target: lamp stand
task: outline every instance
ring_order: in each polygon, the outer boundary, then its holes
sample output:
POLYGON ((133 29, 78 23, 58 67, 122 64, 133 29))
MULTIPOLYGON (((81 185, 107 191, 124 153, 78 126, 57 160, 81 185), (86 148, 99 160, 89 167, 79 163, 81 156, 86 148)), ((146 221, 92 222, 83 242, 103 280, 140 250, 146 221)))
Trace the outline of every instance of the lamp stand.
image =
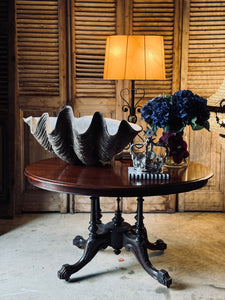
MULTIPOLYGON (((129 111, 129 112, 128 119, 127 117, 128 122, 135 123, 137 122, 137 118, 136 111, 140 113, 141 107, 142 106, 138 105, 145 95, 145 90, 142 88, 135 89, 135 81, 133 80, 132 79, 131 84, 132 84, 131 89, 125 88, 120 91, 120 94, 121 98, 125 103, 122 107, 122 111, 125 112, 129 111), (135 102, 135 93, 136 95, 138 91, 141 91, 142 92, 142 96, 138 99, 136 103, 135 102), (129 105, 128 101, 123 97, 130 94, 131 94, 131 100, 129 105)), ((117 154, 115 158, 118 160, 122 160, 131 159, 131 157, 130 152, 124 151, 120 152, 122 153, 117 154)), ((126 151, 129 147, 126 149, 125 147, 126 151)), ((131 145, 133 142, 132 140, 131 145)))
POLYGON ((135 80, 132 80, 131 83, 132 85, 131 90, 127 88, 122 89, 120 93, 120 95, 122 99, 125 103, 122 107, 122 111, 125 112, 129 111, 128 120, 128 121, 132 123, 136 123, 137 122, 137 118, 136 111, 140 113, 141 106, 139 105, 138 105, 145 95, 145 90, 142 88, 135 89, 135 80), (140 91, 142 92, 142 96, 140 97, 136 103, 135 102, 135 94, 139 93, 137 92, 140 91), (124 97, 127 93, 127 95, 131 94, 131 98, 130 105, 128 102, 124 97))

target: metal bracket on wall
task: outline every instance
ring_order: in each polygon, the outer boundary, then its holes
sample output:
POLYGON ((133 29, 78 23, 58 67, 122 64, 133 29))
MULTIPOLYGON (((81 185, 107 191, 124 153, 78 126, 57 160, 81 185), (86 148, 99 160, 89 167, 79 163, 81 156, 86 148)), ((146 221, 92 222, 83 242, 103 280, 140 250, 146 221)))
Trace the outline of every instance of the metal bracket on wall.
MULTIPOLYGON (((216 121, 219 126, 225 128, 225 119, 221 120, 223 119, 219 118, 218 113, 220 113, 225 114, 225 99, 222 99, 220 102, 220 106, 208 106, 209 111, 211 112, 215 112, 216 116, 216 121)), ((220 134, 221 137, 225 138, 225 134, 220 134)))

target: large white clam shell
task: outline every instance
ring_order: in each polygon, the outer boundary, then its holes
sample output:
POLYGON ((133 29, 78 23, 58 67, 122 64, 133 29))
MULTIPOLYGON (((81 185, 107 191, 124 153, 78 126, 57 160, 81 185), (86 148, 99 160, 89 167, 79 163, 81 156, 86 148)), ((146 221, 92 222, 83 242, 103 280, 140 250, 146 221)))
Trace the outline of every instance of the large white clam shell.
POLYGON ((100 161, 107 162, 111 160, 115 154, 120 152, 131 142, 141 129, 141 127, 137 125, 124 120, 120 121, 117 120, 104 118, 100 112, 95 112, 93 116, 86 116, 79 118, 75 118, 71 106, 65 106, 63 110, 59 113, 58 117, 49 117, 49 113, 44 113, 41 117, 37 118, 32 117, 24 118, 24 122, 30 126, 30 131, 39 143, 47 150, 54 153, 63 160, 71 164, 97 165, 100 161))

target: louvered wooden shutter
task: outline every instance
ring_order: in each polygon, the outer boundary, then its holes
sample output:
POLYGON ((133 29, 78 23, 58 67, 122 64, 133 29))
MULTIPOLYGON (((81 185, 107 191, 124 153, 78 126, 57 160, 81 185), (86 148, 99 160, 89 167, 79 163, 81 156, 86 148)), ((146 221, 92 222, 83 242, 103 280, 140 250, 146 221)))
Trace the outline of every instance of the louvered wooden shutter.
POLYGON ((67 104, 67 80, 66 65, 67 61, 66 8, 66 1, 62 0, 16 0, 16 20, 17 42, 17 84, 18 88, 17 93, 16 134, 16 144, 18 144, 16 166, 17 170, 16 191, 17 202, 16 208, 18 212, 25 211, 66 211, 67 196, 59 193, 52 193, 42 190, 37 190, 25 180, 23 172, 27 164, 48 157, 49 153, 38 144, 30 133, 28 128, 23 121, 23 117, 27 117, 31 115, 35 117, 41 116, 44 112, 48 112, 50 116, 56 116, 62 107, 67 104))
POLYGON ((183 78, 182 87, 187 88, 198 94, 205 97, 209 97, 216 92, 225 77, 225 10, 224 1, 212 0, 208 1, 202 0, 190 0, 189 6, 185 13, 185 17, 188 22, 183 38, 183 67, 182 72, 187 75, 183 78))
POLYGON ((58 1, 38 1, 34 0, 28 1, 23 1, 17 0, 17 28, 18 50, 18 68, 19 90, 19 95, 51 95, 58 96, 60 92, 59 73, 59 43, 58 20, 58 1))
MULTIPOLYGON (((75 116, 92 115, 95 111, 99 111, 106 117, 116 118, 116 86, 115 81, 103 80, 104 65, 106 38, 107 36, 116 34, 116 0, 73 0, 72 11, 72 47, 74 61, 72 65, 73 83, 73 92, 74 112, 75 116)), ((90 211, 90 201, 89 197, 81 196, 75 196, 74 207, 74 211, 90 211)), ((101 198, 101 209, 104 211, 115 211, 115 205, 110 198, 101 198)))
MULTIPOLYGON (((181 89, 189 89, 201 96, 207 98, 216 92, 225 77, 225 10, 224 1, 216 0, 205 1, 201 0, 190 0, 185 2, 182 45, 181 89)), ((181 209, 189 211, 193 210, 214 211, 223 211, 225 198, 224 191, 224 150, 219 140, 219 135, 213 132, 213 126, 211 132, 207 132, 205 129, 196 132, 190 129, 189 140, 190 159, 204 164, 212 169, 214 176, 204 188, 193 192, 186 193, 179 195, 181 209)), ((210 122, 215 124, 215 114, 212 113, 210 122)), ((209 105, 219 105, 214 102, 209 105)))
POLYGON ((168 94, 172 94, 173 73, 179 70, 173 69, 174 57, 174 29, 176 20, 175 19, 175 0, 167 0, 163 1, 161 0, 151 1, 133 0, 133 23, 132 31, 134 35, 159 35, 164 37, 165 60, 166 74, 166 80, 142 81, 136 81, 136 88, 144 88, 146 94, 145 101, 163 93, 168 94))
MULTIPOLYGON (((135 1, 99 1, 75 0, 73 12, 73 28, 74 62, 74 93, 73 91, 76 115, 93 114, 94 111, 99 110, 106 116, 120 118, 122 102, 119 93, 123 86, 120 81, 116 89, 115 81, 107 81, 102 79, 103 74, 106 36, 115 34, 156 35, 163 35, 165 39, 167 77, 167 81, 136 81, 136 87, 144 87, 146 91, 146 97, 154 96, 164 92, 169 94, 172 90, 173 78, 173 73, 172 68, 173 62, 174 32, 175 0, 163 1, 135 1)), ((169 196, 156 200, 157 204, 153 204, 148 210, 170 211, 174 209, 173 204, 169 202, 169 196)), ((90 200, 86 201, 80 197, 76 197, 75 206, 76 211, 90 209, 87 205, 90 200)), ((123 199, 123 210, 128 212, 137 210, 134 202, 129 199, 123 199)), ((105 199, 101 202, 103 205, 103 209, 112 210, 112 200, 105 199)), ((123 85, 127 87, 127 82, 123 85)))
POLYGON ((77 116, 82 115, 93 114, 96 110, 100 111, 106 116, 115 117, 115 81, 111 81, 103 80, 104 61, 105 53, 106 36, 116 34, 116 0, 100 0, 96 1, 90 0, 75 0, 73 7, 73 20, 72 33, 73 43, 74 63, 73 67, 74 81, 74 92, 73 96, 75 105, 75 113, 77 116))
MULTIPOLYGON (((133 35, 159 35, 164 37, 165 62, 166 70, 166 80, 135 80, 135 88, 137 89, 136 102, 141 94, 137 90, 144 88, 145 92, 145 98, 138 104, 143 105, 148 100, 156 96, 164 93, 166 94, 170 94, 179 87, 179 83, 178 79, 174 84, 174 78, 177 78, 179 73, 179 68, 174 61, 178 58, 174 56, 179 54, 174 51, 176 43, 178 42, 178 36, 175 29, 175 23, 179 21, 179 17, 175 18, 178 14, 179 6, 179 1, 173 0, 164 0, 166 1, 158 0, 154 1, 132 0, 132 26, 131 31, 133 35)), ((155 211, 167 212, 175 210, 175 201, 176 195, 166 195, 164 196, 150 197, 145 197, 146 202, 144 208, 146 212, 155 211)), ((136 209, 136 200, 133 198, 123 198, 123 209, 127 212, 134 212, 136 209)), ((140 114, 137 113, 138 119, 138 123, 141 123, 141 119, 140 114)), ((142 121, 143 129, 147 125, 142 121)))

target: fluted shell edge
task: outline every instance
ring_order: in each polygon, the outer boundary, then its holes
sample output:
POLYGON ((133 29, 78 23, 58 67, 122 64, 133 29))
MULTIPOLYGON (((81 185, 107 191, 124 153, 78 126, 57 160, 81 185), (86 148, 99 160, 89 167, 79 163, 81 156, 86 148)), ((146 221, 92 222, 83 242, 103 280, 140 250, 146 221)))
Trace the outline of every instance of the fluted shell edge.
POLYGON ((43 148, 55 154, 63 160, 73 165, 82 164, 90 166, 93 165, 97 165, 101 162, 107 162, 111 160, 114 155, 122 151, 134 138, 141 130, 141 127, 135 124, 130 123, 124 120, 120 121, 112 119, 105 119, 100 112, 95 112, 91 120, 89 125, 86 130, 79 131, 78 120, 82 125, 83 119, 81 118, 75 118, 71 106, 65 106, 59 114, 57 118, 49 118, 49 114, 45 113, 39 118, 27 117, 29 118, 24 118, 24 122, 28 124, 33 135, 43 148), (110 124, 114 126, 117 130, 114 133, 110 132, 110 124), (53 125, 52 129, 50 120, 54 119, 53 125))

